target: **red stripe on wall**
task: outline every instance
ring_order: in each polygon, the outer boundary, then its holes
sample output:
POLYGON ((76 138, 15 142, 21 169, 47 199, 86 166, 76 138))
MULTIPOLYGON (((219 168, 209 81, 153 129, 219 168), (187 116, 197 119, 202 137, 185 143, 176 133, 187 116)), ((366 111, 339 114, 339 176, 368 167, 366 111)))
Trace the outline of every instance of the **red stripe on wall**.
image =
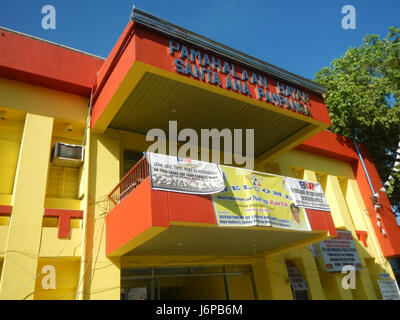
POLYGON ((12 208, 12 206, 4 205, 0 205, 0 216, 11 216, 12 208))

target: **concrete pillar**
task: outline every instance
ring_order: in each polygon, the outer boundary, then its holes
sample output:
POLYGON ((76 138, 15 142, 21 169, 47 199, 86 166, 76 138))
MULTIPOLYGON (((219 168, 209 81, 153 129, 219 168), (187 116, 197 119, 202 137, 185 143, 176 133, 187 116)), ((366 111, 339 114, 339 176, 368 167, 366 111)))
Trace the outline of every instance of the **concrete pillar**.
MULTIPOLYGON (((325 186, 325 195, 332 211, 331 213, 336 227, 339 228, 345 228, 349 230, 354 230, 353 223, 343 195, 339 181, 336 176, 327 175, 324 182, 325 186)), ((353 296, 350 290, 343 289, 341 282, 343 278, 344 274, 330 273, 326 272, 323 281, 329 279, 329 288, 327 288, 327 294, 329 299, 349 300, 353 300, 353 296)), ((316 174, 312 171, 304 170, 304 179, 317 182, 316 174)), ((321 293, 317 284, 316 293, 321 293)), ((314 266, 316 267, 315 261, 314 266)))
POLYGON ((7 299, 34 299, 35 280, 38 272, 37 268, 44 208, 45 194, 53 125, 53 118, 27 113, 19 155, 14 184, 13 201, 13 208, 9 226, 2 276, 0 283, 0 300, 7 299))
POLYGON ((268 279, 266 265, 266 261, 265 257, 259 257, 253 261, 253 274, 258 300, 270 300, 272 299, 269 286, 268 283, 268 279))
POLYGON ((85 257, 88 263, 85 268, 87 271, 84 276, 84 298, 94 300, 100 299, 115 300, 120 300, 120 258, 110 259, 105 256, 105 217, 108 212, 108 201, 107 196, 120 181, 120 144, 119 140, 107 138, 103 136, 92 134, 90 139, 91 145, 89 184, 89 201, 86 231, 85 257))
POLYGON ((304 169, 303 174, 303 179, 305 180, 314 182, 318 182, 315 172, 313 171, 308 170, 304 169))
POLYGON ((332 273, 331 275, 333 278, 334 284, 337 288, 337 295, 338 293, 337 299, 342 300, 353 300, 352 290, 348 289, 344 289, 342 286, 342 281, 345 275, 346 274, 338 273, 332 273))
MULTIPOLYGON (((316 263, 315 258, 312 257, 310 250, 302 250, 302 259, 304 266, 305 271, 305 275, 308 281, 309 289, 310 287, 311 298, 314 300, 325 300, 325 296, 324 291, 322 287, 316 263)), ((318 182, 317 177, 314 171, 304 169, 303 179, 309 181, 318 182)))
POLYGON ((326 299, 323 288, 321 282, 317 266, 316 267, 316 262, 308 248, 302 250, 301 256, 304 268, 305 277, 306 277, 309 288, 310 295, 312 300, 324 300, 326 299))
POLYGON ((356 271, 357 275, 356 276, 356 289, 352 290, 353 295, 355 299, 360 300, 377 300, 378 298, 376 294, 374 286, 371 279, 370 273, 365 262, 365 258, 360 255, 361 265, 362 263, 362 269, 358 271, 356 271))
MULTIPOLYGON (((376 300, 377 296, 372 281, 370 274, 373 270, 369 270, 364 258, 379 256, 379 248, 375 247, 375 242, 370 238, 376 236, 371 231, 364 212, 365 208, 356 180, 348 179, 345 184, 342 185, 342 189, 350 211, 351 213, 356 230, 367 231, 368 236, 367 247, 366 247, 359 241, 357 246, 362 266, 362 270, 357 271, 356 288, 353 292, 353 294, 357 299, 370 300, 376 300)), ((356 234, 353 233, 354 241, 357 242, 356 234)))
POLYGON ((272 257, 261 257, 256 259, 253 266, 254 277, 256 284, 257 295, 259 300, 292 300, 293 298, 288 277, 286 266, 283 256, 279 255, 276 255, 272 257))
POLYGON ((325 195, 331 209, 332 218, 337 229, 346 229, 350 231, 354 231, 354 225, 345 201, 338 178, 336 176, 328 175, 324 178, 325 182, 325 195))
POLYGON ((357 181, 353 179, 348 179, 342 186, 343 193, 349 209, 353 220, 355 229, 360 230, 367 231, 368 227, 365 220, 365 215, 364 211, 366 208, 364 204, 360 193, 358 188, 357 181))

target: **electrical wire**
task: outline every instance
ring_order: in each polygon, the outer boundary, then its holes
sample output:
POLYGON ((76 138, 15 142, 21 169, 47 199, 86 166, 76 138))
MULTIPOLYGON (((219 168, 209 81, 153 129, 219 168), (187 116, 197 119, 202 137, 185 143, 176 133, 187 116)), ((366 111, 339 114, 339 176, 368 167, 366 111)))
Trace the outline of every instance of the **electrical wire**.
MULTIPOLYGON (((283 264, 285 260, 290 260, 298 258, 302 258, 300 252, 298 257, 288 257, 283 254, 283 259, 278 259, 273 257, 263 256, 248 256, 249 267, 251 265, 253 274, 259 272, 267 273, 281 279, 287 283, 289 279, 286 271, 280 273, 268 270, 264 267, 258 267, 254 260, 256 258, 265 258, 272 262, 283 264)), ((231 256, 215 256, 210 258, 195 260, 174 260, 176 259, 169 260, 161 264, 156 265, 157 268, 173 265, 180 265, 184 264, 191 265, 200 263, 217 263, 213 266, 218 268, 218 264, 223 265, 223 261, 219 261, 228 259, 232 261, 236 259, 242 261, 247 258, 231 256)), ((302 275, 306 281, 308 276, 320 275, 320 271, 316 263, 315 269, 302 265, 302 269, 307 273, 302 275)), ((89 290, 89 294, 94 294, 101 293, 120 288, 120 285, 103 288, 98 288, 89 290)), ((127 264, 136 264, 146 268, 151 268, 155 266, 152 264, 144 264, 138 261, 131 261, 127 264)), ((111 263, 106 264, 108 265, 98 268, 94 268, 92 272, 114 265, 111 263)), ((61 299, 70 297, 70 294, 59 296, 55 299, 61 299)), ((307 247, 302 247, 297 250, 306 250, 310 254, 311 250, 307 247)), ((240 266, 245 266, 245 263, 241 263, 240 266)), ((214 267, 207 264, 206 267, 214 267)), ((35 291, 42 291, 41 289, 35 291)), ((101 239, 102 237, 102 231, 101 233, 101 239)), ((92 281, 90 281, 91 286, 92 281)))
MULTIPOLYGON (((30 284, 33 280, 34 281, 42 275, 45 273, 41 272, 40 273, 12 292, 3 298, 4 300, 20 291, 30 284)), ((54 268, 54 265, 56 261, 65 249, 67 244, 67 240, 68 240, 73 230, 72 227, 67 237, 64 241, 64 246, 53 260, 51 264, 54 268)), ((3 254, 11 252, 22 254, 28 256, 33 259, 38 259, 41 257, 38 255, 34 255, 26 253, 22 251, 16 250, 5 250, 7 251, 2 251, 2 255, 3 254)), ((92 204, 96 205, 98 203, 104 202, 104 200, 100 200, 100 201, 93 202, 92 204)), ((25 297, 23 298, 25 299, 35 293, 35 290, 25 297)), ((105 216, 101 217, 99 218, 105 218, 103 217, 105 216)), ((82 261, 85 262, 87 261, 82 261)), ((106 263, 108 262, 103 262, 106 263)))
MULTIPOLYGON (((243 257, 235 257, 218 256, 199 260, 191 260, 187 261, 181 260, 169 260, 162 264, 157 265, 157 267, 161 267, 168 266, 172 264, 180 264, 207 263, 214 263, 219 260, 227 258, 231 260, 237 259, 243 261, 243 257)), ((91 285, 95 271, 106 268, 114 264, 108 262, 98 261, 100 247, 99 245, 97 252, 91 279, 89 283, 89 289, 91 285), (95 266, 99 264, 107 263, 107 265, 97 268, 95 266)), ((88 260, 81 260, 85 263, 88 262, 83 275, 81 278, 77 288, 77 295, 80 293, 79 290, 85 275, 92 260, 94 251, 92 249, 91 256, 88 260)), ((96 240, 102 240, 104 229, 104 216, 95 217, 95 220, 99 219, 103 219, 103 223, 102 227, 97 229, 100 234, 100 239, 95 239, 94 243, 100 243, 96 240)), ((114 286, 113 287, 107 288, 93 290, 89 290, 90 293, 99 293, 118 288, 114 286)), ((108 201, 107 196, 102 196, 103 199, 91 202, 91 205, 95 205, 107 202, 108 201)), ((131 261, 127 264, 136 264, 148 268, 152 267, 154 266, 134 261, 131 261)), ((310 268, 303 266, 303 269, 312 273, 318 274, 318 268, 310 268)), ((287 276, 281 273, 277 273, 272 271, 268 271, 269 274, 287 279, 287 276)), ((265 272, 265 268, 259 269, 252 262, 253 270, 265 272)), ((64 246, 64 247, 54 259, 52 266, 59 256, 64 250, 66 246, 66 240, 64 246)), ((39 277, 43 273, 41 272, 27 283, 24 287, 39 277)), ((278 263, 282 263, 282 261, 273 258, 273 257, 267 258, 271 261, 278 263)), ((265 256, 261 254, 256 256, 249 256, 249 260, 265 256)), ((298 249, 304 249, 310 252, 312 251, 307 246, 298 249)), ((37 258, 38 256, 31 255, 21 252, 18 253, 29 255, 32 258, 37 258)), ((24 288, 21 286, 15 293, 24 288)), ((35 293, 33 292, 27 296, 27 297, 35 293)), ((95 238, 99 237, 98 232, 95 238)), ((72 229, 67 238, 69 237, 72 231, 72 229)), ((7 252, 12 252, 12 250, 8 250, 7 252)), ((107 212, 107 208, 103 208, 107 212)))
MULTIPOLYGON (((80 280, 78 284, 76 295, 76 299, 78 299, 79 295, 80 294, 82 294, 86 293, 84 291, 80 292, 79 290, 84 280, 84 278, 91 263, 93 258, 93 247, 90 253, 90 258, 86 261, 87 263, 84 272, 80 278, 80 280)), ((89 288, 92 281, 94 272, 94 271, 93 270, 89 284, 89 288)), ((100 239, 99 239, 101 243, 101 241, 103 233, 101 230, 100 239)), ((98 243, 100 242, 96 241, 93 241, 93 243, 98 243)), ((103 217, 99 217, 104 219, 105 216, 101 216, 103 217)), ((104 224, 102 228, 103 230, 104 228, 104 224)), ((96 231, 100 230, 98 229, 98 227, 96 231)), ((100 248, 100 244, 99 244, 99 248, 100 248)), ((97 262, 98 261, 96 261, 95 266, 97 262)), ((84 248, 83 249, 84 251, 84 248)))
POLYGON ((89 107, 88 114, 86 120, 86 124, 84 133, 81 145, 83 145, 86 138, 87 130, 88 129, 91 117, 92 107, 93 89, 93 87, 92 87, 90 96, 89 101, 89 107))
MULTIPOLYGON (((86 202, 86 213, 84 217, 83 218, 82 226, 83 230, 82 239, 81 244, 82 242, 81 266, 80 268, 78 277, 80 282, 81 280, 82 264, 84 264, 85 249, 86 237, 86 224, 88 211, 88 207, 92 204, 88 202, 88 194, 87 194, 84 203, 86 202)), ((95 83, 91 88, 91 92, 89 102, 89 108, 86 120, 86 124, 83 138, 81 144, 83 145, 86 139, 87 132, 89 127, 89 123, 91 118, 92 109, 93 93, 95 87, 95 83)), ((86 194, 89 190, 89 164, 87 158, 86 160, 86 181, 87 179, 86 194)), ((88 152, 88 148, 90 147, 90 133, 88 136, 89 138, 87 142, 86 140, 87 147, 85 148, 85 152, 88 152)), ((79 297, 79 293, 77 293, 76 299, 77 301, 79 297)), ((97 73, 94 82, 96 83, 97 73)))
MULTIPOLYGON (((34 281, 43 274, 44 274, 42 270, 41 272, 34 277, 23 285, 18 288, 4 297, 3 300, 5 300, 9 297, 15 294, 26 287, 33 281, 34 281)), ((67 241, 71 234, 72 230, 71 228, 70 232, 67 237, 64 241, 64 245, 56 257, 55 257, 50 265, 54 267, 54 265, 56 261, 65 249, 66 247, 67 241)), ((24 298, 25 299, 29 296, 34 293, 35 289, 33 292, 24 298)))

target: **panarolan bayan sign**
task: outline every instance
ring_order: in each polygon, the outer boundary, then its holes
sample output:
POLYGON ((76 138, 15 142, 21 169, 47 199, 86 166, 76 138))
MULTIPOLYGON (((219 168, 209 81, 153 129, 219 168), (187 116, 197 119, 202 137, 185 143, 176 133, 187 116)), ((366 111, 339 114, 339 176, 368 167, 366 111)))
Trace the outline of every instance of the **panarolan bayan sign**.
POLYGON ((277 81, 275 92, 270 89, 268 78, 263 74, 240 66, 210 54, 204 52, 196 48, 187 46, 175 41, 169 40, 169 54, 175 58, 173 62, 175 67, 175 71, 181 74, 198 80, 216 86, 250 97, 256 98, 267 103, 294 111, 307 116, 311 117, 310 107, 311 103, 308 94, 292 86, 277 81))

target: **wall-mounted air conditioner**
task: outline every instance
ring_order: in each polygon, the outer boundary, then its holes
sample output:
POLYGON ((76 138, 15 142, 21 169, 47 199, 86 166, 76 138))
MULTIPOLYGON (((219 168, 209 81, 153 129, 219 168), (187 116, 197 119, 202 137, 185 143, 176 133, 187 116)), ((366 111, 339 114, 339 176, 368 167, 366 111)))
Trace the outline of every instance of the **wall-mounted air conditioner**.
POLYGON ((60 142, 56 142, 52 154, 52 158, 51 163, 55 165, 67 167, 73 167, 75 168, 80 167, 83 161, 84 153, 84 147, 80 145, 74 145, 60 142))

